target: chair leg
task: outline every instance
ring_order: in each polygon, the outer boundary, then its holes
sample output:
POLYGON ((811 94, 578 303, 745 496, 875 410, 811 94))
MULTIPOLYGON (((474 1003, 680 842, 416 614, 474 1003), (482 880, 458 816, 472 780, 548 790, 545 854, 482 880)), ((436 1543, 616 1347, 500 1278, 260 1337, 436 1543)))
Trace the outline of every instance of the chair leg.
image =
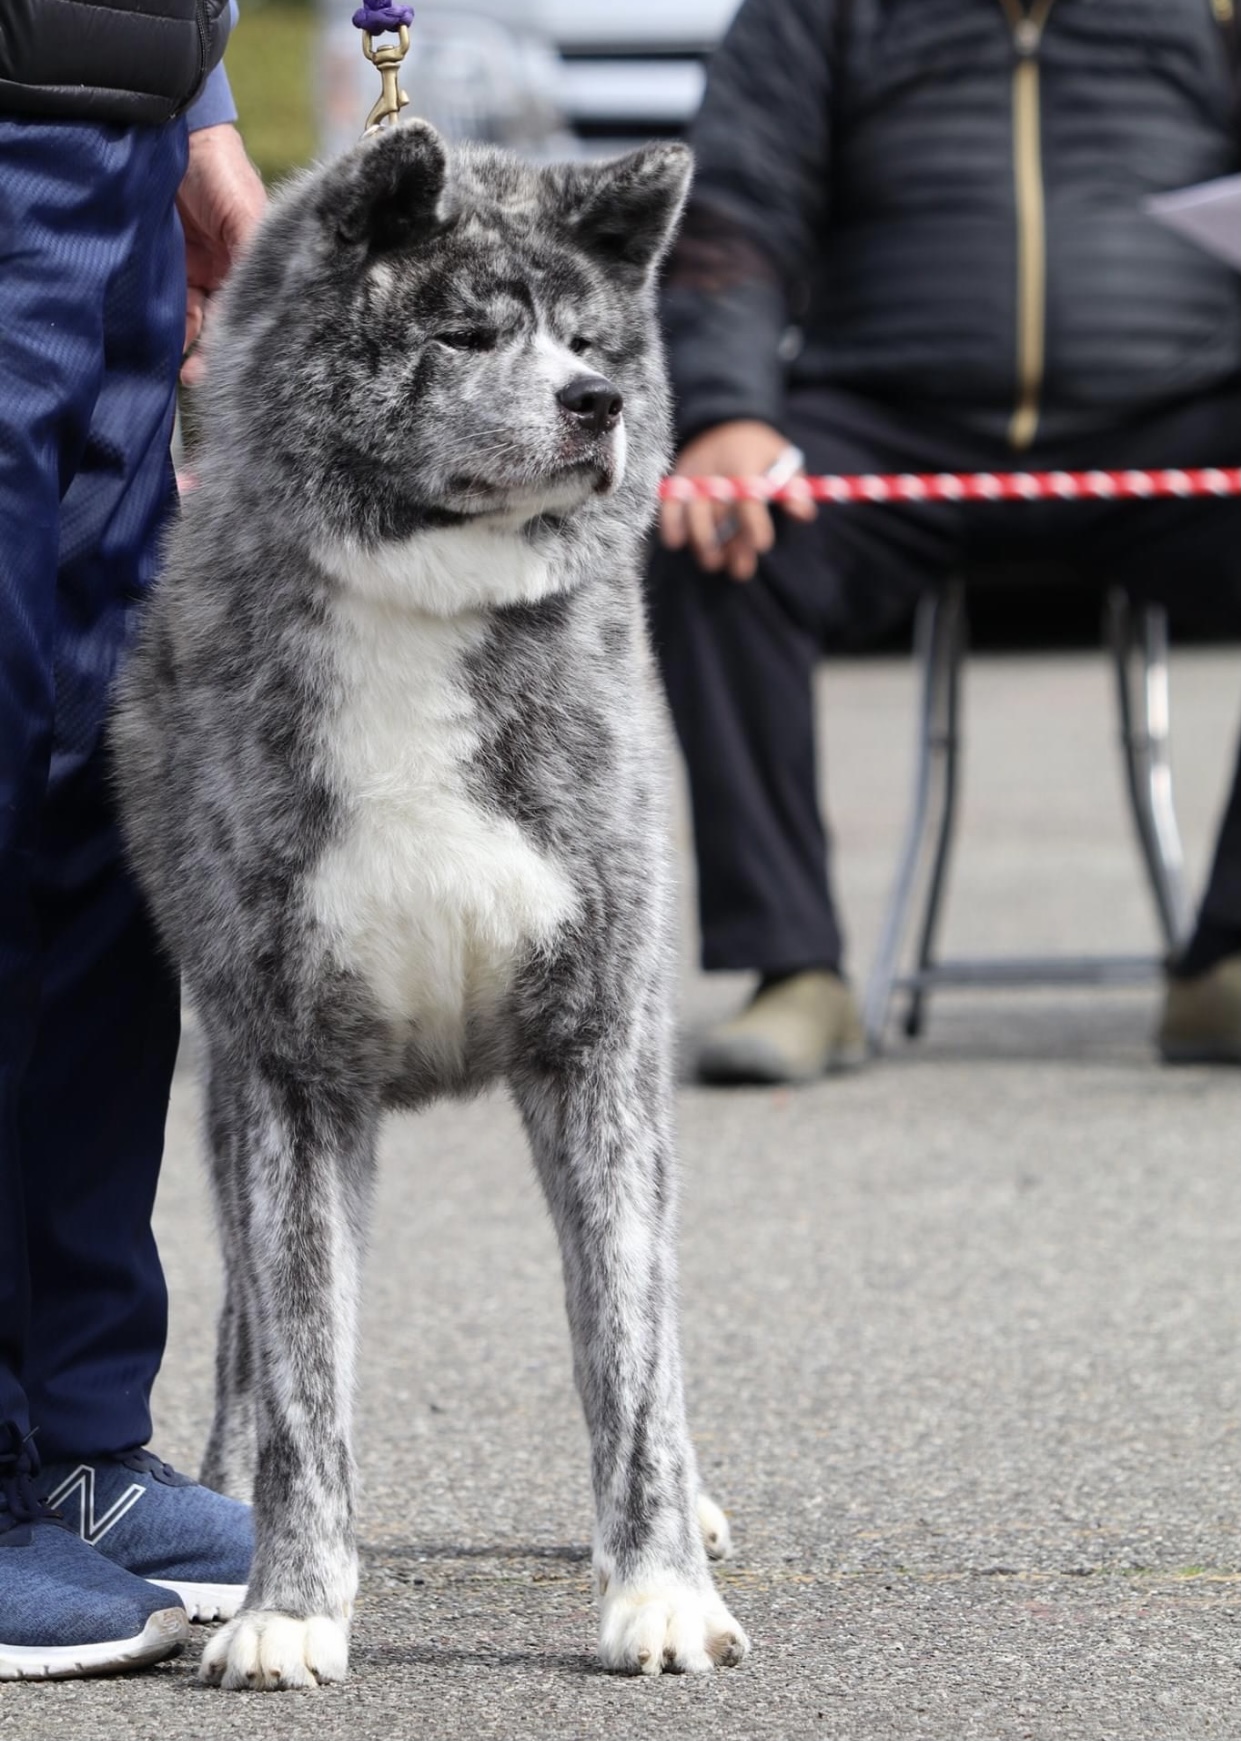
POLYGON ((950 627, 960 606, 953 603, 951 590, 926 594, 919 604, 915 632, 915 653, 922 679, 917 734, 915 775, 909 820, 867 990, 865 1019, 869 1048, 876 1054, 882 1050, 890 1005, 897 978, 900 950, 907 930, 917 870, 924 851, 932 789, 934 763, 940 748, 936 745, 936 722, 942 715, 946 672, 951 667, 954 630, 950 627))
POLYGON ((1183 852, 1173 801, 1169 748, 1168 632, 1166 612, 1159 606, 1145 606, 1136 625, 1128 599, 1118 590, 1110 593, 1107 608, 1108 628, 1118 687, 1122 747, 1131 811, 1165 946, 1172 953, 1182 944, 1189 929, 1190 907, 1185 881, 1183 852))
MULTIPOLYGON (((919 973, 931 967, 947 884, 947 871, 956 824, 959 787, 961 673, 966 641, 966 623, 963 586, 956 582, 945 595, 942 629, 942 647, 936 659, 938 678, 931 742, 934 788, 933 807, 938 811, 934 851, 916 959, 919 973)), ((929 989, 920 985, 912 990, 903 1026, 908 1038, 917 1038, 923 1031, 929 989)))

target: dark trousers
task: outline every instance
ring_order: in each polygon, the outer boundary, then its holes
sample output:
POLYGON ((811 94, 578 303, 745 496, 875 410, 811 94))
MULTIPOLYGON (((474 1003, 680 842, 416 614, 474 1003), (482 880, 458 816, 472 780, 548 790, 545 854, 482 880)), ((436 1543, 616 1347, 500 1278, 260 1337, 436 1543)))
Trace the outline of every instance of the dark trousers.
POLYGON ((185 129, 0 120, 0 1422, 36 1432, 43 1459, 124 1449, 150 1437, 148 1399, 166 1339, 166 1292, 150 1226, 179 1021, 176 984, 158 953, 135 886, 122 860, 105 764, 104 729, 109 686, 156 562, 158 539, 174 496, 168 448, 184 319, 185 255, 173 201, 185 165, 185 129))
MULTIPOLYGON (((969 564, 1010 558, 1066 560, 1096 583, 1122 583, 1134 597, 1166 601, 1175 622, 1236 622, 1241 615, 1241 500, 823 507, 812 526, 777 516, 778 542, 749 584, 703 573, 688 554, 657 551, 651 573, 652 629, 690 778, 697 858, 703 965, 708 969, 777 971, 842 964, 843 938, 831 890, 826 831, 817 803, 812 674, 824 649, 863 644, 908 613, 921 590, 969 564)), ((786 433, 804 451, 810 473, 902 472, 1236 465, 1241 459, 1241 389, 1172 408, 1104 435, 1016 456, 956 426, 841 393, 818 393, 791 402, 786 433)), ((1223 823, 1202 912, 1220 923, 1241 927, 1241 768, 1223 823)))

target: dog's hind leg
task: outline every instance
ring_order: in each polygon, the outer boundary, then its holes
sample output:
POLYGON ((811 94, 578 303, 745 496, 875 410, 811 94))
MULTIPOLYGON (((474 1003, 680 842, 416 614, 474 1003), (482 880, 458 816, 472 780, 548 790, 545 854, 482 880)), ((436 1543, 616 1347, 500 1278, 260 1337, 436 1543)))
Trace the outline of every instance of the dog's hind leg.
POLYGON ((214 1068, 208 1067, 205 1122, 208 1159, 224 1265, 224 1295, 218 1323, 215 1371, 215 1413, 199 1476, 204 1485, 247 1502, 252 1498, 256 1453, 254 1356, 241 1241, 237 1145, 241 1133, 233 1127, 231 1096, 226 1092, 227 1067, 222 1063, 214 1068))
POLYGON ((349 1620, 357 1583, 350 1425, 358 1291, 366 1206, 373 1164, 376 1107, 343 1089, 335 1071, 329 1088, 312 1074, 271 1066, 250 1072, 230 1089, 239 1136, 235 1153, 234 1271, 242 1277, 252 1348, 257 1451, 254 1491, 256 1548, 245 1606, 207 1645, 201 1678, 231 1688, 295 1687, 342 1679, 347 1669, 349 1620))
POLYGON ((241 1278, 226 1272, 225 1293, 218 1320, 215 1371, 215 1412, 199 1475, 202 1484, 228 1496, 246 1501, 252 1500, 256 1454, 255 1398, 253 1388, 253 1354, 251 1332, 241 1278))
POLYGON ((697 1514, 705 1551, 710 1560, 721 1561, 730 1557, 732 1549, 731 1532, 726 1515, 711 1497, 700 1491, 697 1500, 697 1514))
POLYGON ((597 1519, 594 1559, 601 1604, 600 1653, 605 1667, 626 1672, 697 1671, 739 1663, 749 1643, 714 1587, 706 1559, 696 1463, 685 1419, 679 1340, 675 1247, 675 1180, 670 1125, 670 1090, 661 1045, 624 1047, 613 1040, 556 1067, 517 1073, 514 1084, 562 1246, 575 1371, 590 1434, 597 1519))

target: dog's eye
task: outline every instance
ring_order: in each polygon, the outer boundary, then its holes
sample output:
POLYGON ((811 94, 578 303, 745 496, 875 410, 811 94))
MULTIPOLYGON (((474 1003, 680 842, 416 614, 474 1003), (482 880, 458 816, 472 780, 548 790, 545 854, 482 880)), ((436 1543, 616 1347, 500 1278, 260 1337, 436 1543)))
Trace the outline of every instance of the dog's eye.
POLYGON ((495 348, 497 337, 495 330, 483 329, 460 329, 434 334, 434 341, 456 350, 474 352, 484 352, 495 348))
POLYGON ((575 335, 569 342, 569 349, 576 355, 580 355, 592 348, 591 341, 582 335, 575 335))

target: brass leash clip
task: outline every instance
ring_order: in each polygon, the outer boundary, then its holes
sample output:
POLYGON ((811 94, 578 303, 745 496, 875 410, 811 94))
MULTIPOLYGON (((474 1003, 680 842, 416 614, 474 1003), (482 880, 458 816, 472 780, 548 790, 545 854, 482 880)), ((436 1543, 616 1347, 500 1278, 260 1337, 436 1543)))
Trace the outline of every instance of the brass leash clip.
POLYGON ((397 43, 386 43, 376 48, 370 35, 364 32, 362 45, 365 56, 379 71, 382 82, 381 93, 368 115, 363 136, 371 133, 385 124, 395 124, 403 107, 409 104, 409 95, 400 87, 399 78, 401 64, 409 48, 410 38, 408 25, 400 24, 397 43))

